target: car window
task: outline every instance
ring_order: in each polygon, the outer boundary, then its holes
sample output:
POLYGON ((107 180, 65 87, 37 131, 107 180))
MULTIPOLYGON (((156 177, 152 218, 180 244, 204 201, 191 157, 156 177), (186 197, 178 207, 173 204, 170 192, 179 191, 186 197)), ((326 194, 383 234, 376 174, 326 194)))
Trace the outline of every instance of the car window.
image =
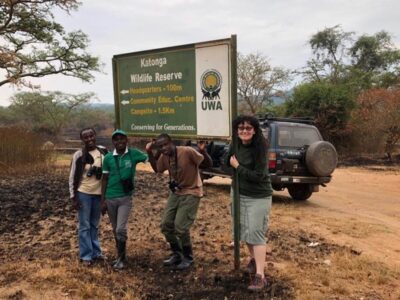
POLYGON ((289 126, 280 126, 278 130, 278 145, 284 147, 301 147, 305 145, 310 145, 315 142, 321 140, 320 136, 318 132, 315 128, 311 127, 289 126))

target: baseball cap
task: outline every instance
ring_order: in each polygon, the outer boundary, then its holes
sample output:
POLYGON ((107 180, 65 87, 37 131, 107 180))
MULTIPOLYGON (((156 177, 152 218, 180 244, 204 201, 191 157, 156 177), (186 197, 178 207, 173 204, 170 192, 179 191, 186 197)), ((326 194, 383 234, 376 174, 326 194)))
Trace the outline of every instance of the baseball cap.
POLYGON ((116 129, 112 134, 112 138, 114 138, 114 136, 119 135, 117 134, 122 135, 126 137, 127 137, 127 136, 126 132, 120 129, 116 129))

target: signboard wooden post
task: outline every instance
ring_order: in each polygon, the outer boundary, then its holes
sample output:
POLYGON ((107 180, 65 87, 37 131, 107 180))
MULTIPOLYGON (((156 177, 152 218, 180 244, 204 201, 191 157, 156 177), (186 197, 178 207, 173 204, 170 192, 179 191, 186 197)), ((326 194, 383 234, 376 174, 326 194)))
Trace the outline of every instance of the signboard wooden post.
MULTIPOLYGON (((231 126, 232 120, 237 114, 237 77, 236 72, 237 62, 236 35, 232 35, 231 38, 158 49, 115 55, 113 59, 114 96, 116 115, 116 127, 125 131, 132 136, 155 137, 162 133, 167 133, 174 139, 180 138, 202 140, 212 139, 225 140, 231 140, 232 134, 231 126)), ((235 269, 239 270, 239 207, 238 192, 235 188, 234 197, 234 213, 235 269)), ((237 180, 237 174, 233 180, 237 180)))

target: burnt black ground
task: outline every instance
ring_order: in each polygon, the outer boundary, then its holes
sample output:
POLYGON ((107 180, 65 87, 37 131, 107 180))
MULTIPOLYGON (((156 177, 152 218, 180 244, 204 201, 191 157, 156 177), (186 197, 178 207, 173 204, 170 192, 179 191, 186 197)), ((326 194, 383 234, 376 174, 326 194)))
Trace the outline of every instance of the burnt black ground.
MULTIPOLYGON (((294 297, 293 284, 274 268, 274 260, 292 260, 304 268, 311 267, 327 255, 342 248, 328 243, 324 239, 302 231, 291 231, 280 229, 271 229, 268 235, 273 250, 267 254, 269 263, 266 275, 269 281, 269 287, 261 293, 247 293, 248 274, 233 271, 233 250, 230 244, 231 221, 229 210, 229 186, 206 185, 206 195, 202 200, 197 219, 193 227, 193 245, 196 261, 194 267, 181 273, 161 267, 163 258, 168 254, 168 248, 159 229, 159 222, 167 198, 166 177, 138 171, 136 182, 136 194, 134 202, 134 210, 130 219, 128 249, 129 264, 124 276, 131 276, 144 283, 139 285, 123 284, 107 280, 107 276, 91 278, 90 274, 77 274, 80 280, 106 287, 109 292, 117 298, 129 290, 135 289, 135 294, 144 299, 289 299, 294 297), (319 241, 320 247, 315 248, 306 247, 310 241, 319 241)), ((76 233, 77 235, 76 214, 69 202, 67 169, 57 173, 16 178, 4 178, 0 180, 0 260, 4 263, 16 261, 32 261, 51 260, 55 265, 59 260, 77 261, 76 233)), ((114 257, 113 238, 107 217, 102 219, 100 238, 103 248, 110 260, 114 257)), ((0 280, 2 285, 13 285, 19 278, 10 270, 0 280)), ((94 266, 106 274, 112 272, 108 262, 94 266)), ((245 264, 246 256, 243 250, 241 256, 245 264)))

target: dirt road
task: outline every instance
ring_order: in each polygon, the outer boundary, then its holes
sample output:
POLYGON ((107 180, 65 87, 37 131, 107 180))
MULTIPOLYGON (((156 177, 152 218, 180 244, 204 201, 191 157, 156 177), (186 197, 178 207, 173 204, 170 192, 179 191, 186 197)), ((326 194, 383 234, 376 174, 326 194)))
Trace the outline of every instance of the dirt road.
MULTIPOLYGON (((128 269, 121 273, 113 272, 108 262, 98 264, 91 268, 84 268, 77 259, 76 214, 68 202, 67 181, 67 169, 62 170, 57 174, 0 179, 0 299, 78 299, 85 298, 108 299, 355 299, 400 299, 400 206, 398 202, 400 191, 400 171, 374 171, 358 168, 343 168, 336 170, 332 182, 306 202, 293 202, 286 192, 274 193, 268 245, 266 275, 269 281, 269 287, 262 293, 251 294, 246 291, 249 276, 243 272, 247 259, 245 248, 241 247, 241 272, 233 272, 233 250, 231 246, 231 222, 229 210, 229 179, 215 178, 205 181, 206 196, 202 199, 197 219, 192 231, 196 264, 190 271, 179 273, 161 267, 161 262, 169 250, 158 227, 167 195, 167 176, 157 176, 149 172, 149 166, 138 169, 134 210, 129 224, 128 269)), ((101 223, 101 241, 103 249, 110 262, 114 257, 115 253, 111 229, 108 219, 104 218, 101 223)))
MULTIPOLYGON (((299 225, 308 231, 318 232, 325 237, 333 240, 339 244, 349 245, 370 256, 392 265, 400 265, 400 171, 371 171, 359 168, 344 168, 336 170, 331 183, 325 188, 321 188, 320 192, 313 194, 312 198, 304 203, 295 204, 295 212, 291 211, 296 217, 300 217, 299 225)), ((276 198, 287 196, 286 192, 278 192, 276 198)), ((283 219, 287 218, 289 223, 294 217, 283 214, 283 219)))

